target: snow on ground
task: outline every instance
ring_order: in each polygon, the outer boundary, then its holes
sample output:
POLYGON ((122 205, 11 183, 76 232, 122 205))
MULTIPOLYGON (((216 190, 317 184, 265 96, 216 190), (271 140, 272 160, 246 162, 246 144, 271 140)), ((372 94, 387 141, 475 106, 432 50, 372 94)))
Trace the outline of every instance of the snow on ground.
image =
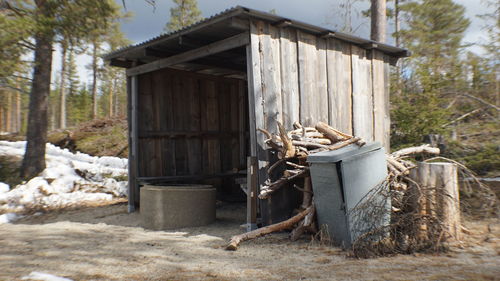
POLYGON ((48 281, 72 281, 72 279, 65 278, 61 277, 46 273, 40 272, 38 272, 34 271, 36 272, 31 272, 29 275, 22 277, 22 280, 29 280, 48 281))
MULTIPOLYGON (((62 149, 51 144, 46 144, 46 169, 38 176, 33 178, 27 182, 11 188, 4 183, 0 183, 0 215, 0 224, 15 220, 19 214, 31 213, 35 211, 51 210, 69 207, 73 207, 114 200, 118 198, 127 196, 127 190, 128 182, 123 180, 127 174, 128 160, 115 157, 95 157, 80 152, 72 153, 66 149, 62 149)), ((0 155, 23 157, 26 145, 25 141, 12 142, 0 141, 0 155)))

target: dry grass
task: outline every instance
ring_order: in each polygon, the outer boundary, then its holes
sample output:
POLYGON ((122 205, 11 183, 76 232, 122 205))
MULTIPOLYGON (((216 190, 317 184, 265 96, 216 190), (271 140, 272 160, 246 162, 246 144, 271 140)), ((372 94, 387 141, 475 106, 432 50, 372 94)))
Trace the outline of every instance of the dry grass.
POLYGON ((57 212, 24 219, 13 225, 0 228, 0 280, 17 280, 33 271, 40 271, 77 280, 297 280, 497 280, 500 275, 500 223, 494 219, 464 222, 471 234, 464 237, 463 241, 452 246, 447 254, 426 254, 402 255, 372 259, 354 259, 347 257, 347 252, 331 246, 312 244, 309 237, 293 242, 288 241, 288 233, 279 233, 247 242, 236 252, 225 251, 224 246, 229 238, 240 231, 239 226, 245 219, 244 206, 234 205, 224 205, 217 209, 217 222, 209 226, 179 229, 175 231, 151 231, 140 228, 140 214, 127 214, 125 203, 112 206, 57 212))

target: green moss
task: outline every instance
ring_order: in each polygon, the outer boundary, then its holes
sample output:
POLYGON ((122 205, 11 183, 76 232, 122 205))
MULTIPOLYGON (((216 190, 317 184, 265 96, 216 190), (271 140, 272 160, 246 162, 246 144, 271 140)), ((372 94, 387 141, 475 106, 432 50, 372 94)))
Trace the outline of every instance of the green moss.
POLYGON ((53 144, 56 145, 62 142, 67 136, 67 134, 63 132, 57 131, 52 131, 54 132, 50 132, 47 137, 48 142, 53 144))

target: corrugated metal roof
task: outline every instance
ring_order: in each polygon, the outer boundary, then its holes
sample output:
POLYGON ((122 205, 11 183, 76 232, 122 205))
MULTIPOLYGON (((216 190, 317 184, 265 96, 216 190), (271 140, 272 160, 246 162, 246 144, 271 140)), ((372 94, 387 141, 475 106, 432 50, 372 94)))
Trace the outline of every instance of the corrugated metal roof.
POLYGON ((275 23, 286 21, 288 25, 314 34, 330 34, 336 38, 373 49, 377 49, 385 53, 395 57, 404 57, 409 56, 409 51, 405 49, 367 39, 317 26, 283 17, 273 14, 252 9, 240 6, 236 6, 204 19, 196 23, 176 31, 159 35, 146 41, 125 47, 110 53, 103 57, 107 60, 118 58, 126 59, 126 53, 138 49, 151 46, 176 38, 181 35, 185 35, 199 29, 221 21, 235 17, 264 20, 268 22, 275 23))

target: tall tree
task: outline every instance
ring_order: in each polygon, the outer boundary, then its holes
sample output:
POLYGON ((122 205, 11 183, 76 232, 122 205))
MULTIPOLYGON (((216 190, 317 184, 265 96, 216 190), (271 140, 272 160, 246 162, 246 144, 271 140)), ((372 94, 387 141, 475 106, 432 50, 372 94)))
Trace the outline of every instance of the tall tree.
POLYGON ((425 90, 435 89, 446 86, 446 82, 449 82, 454 75, 455 66, 459 61, 459 53, 463 48, 462 41, 464 33, 471 22, 465 17, 465 8, 451 0, 419 0, 406 3, 401 5, 401 9, 405 12, 408 18, 407 27, 400 32, 405 47, 411 50, 414 55, 411 58, 415 70, 419 76, 425 90))
POLYGON ((455 3, 451 0, 412 0, 398 6, 406 18, 405 28, 399 32, 403 46, 409 49, 414 54, 407 61, 406 69, 402 71, 404 87, 401 94, 391 97, 394 110, 390 113, 395 125, 393 132, 391 143, 398 144, 413 144, 421 142, 424 135, 444 132, 444 125, 449 122, 450 114, 450 104, 453 97, 448 94, 463 85, 460 77, 462 73, 460 55, 464 47, 461 42, 465 31, 470 23, 465 17, 465 8, 455 3))
POLYGON ((98 70, 99 72, 98 65, 98 61, 99 59, 98 54, 101 43, 97 35, 96 37, 92 39, 91 44, 91 54, 92 60, 91 64, 92 78, 92 84, 91 88, 92 96, 92 119, 96 119, 98 114, 98 99, 97 90, 98 70))
POLYGON ((170 18, 169 22, 165 25, 165 31, 170 32, 177 30, 190 25, 202 19, 201 15, 201 11, 198 9, 197 0, 173 0, 175 7, 170 9, 170 18))
POLYGON ((60 104, 60 108, 59 115, 60 113, 59 124, 59 128, 66 128, 66 118, 67 120, 66 111, 66 80, 67 70, 66 72, 67 59, 68 43, 69 43, 67 38, 63 38, 60 43, 61 47, 61 60, 60 83, 59 88, 60 104))
MULTIPOLYGON (((32 85, 30 94, 26 150, 21 169, 21 177, 28 178, 35 176, 45 168, 45 146, 47 139, 47 125, 48 97, 50 93, 52 54, 53 44, 62 33, 78 35, 84 37, 90 29, 107 26, 111 14, 116 13, 117 7, 114 1, 108 0, 32 0, 18 0, 16 1, 8 1, 7 9, 16 15, 15 17, 29 22, 24 27, 33 37, 35 46, 32 85)), ((30 38, 21 38, 25 41, 30 38)))
POLYGON ((386 30, 387 20, 386 13, 387 15, 386 8, 386 0, 371 0, 371 39, 378 42, 386 42, 386 30))

